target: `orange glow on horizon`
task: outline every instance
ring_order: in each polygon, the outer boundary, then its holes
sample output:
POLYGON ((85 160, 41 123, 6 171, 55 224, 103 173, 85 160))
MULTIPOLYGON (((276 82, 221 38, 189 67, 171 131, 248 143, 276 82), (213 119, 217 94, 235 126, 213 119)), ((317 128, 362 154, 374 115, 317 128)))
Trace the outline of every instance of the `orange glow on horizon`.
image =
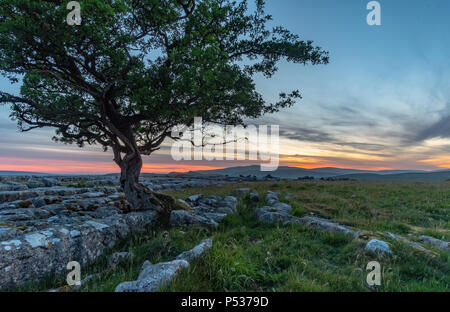
MULTIPOLYGON (((118 166, 112 162, 91 162, 71 160, 36 159, 18 158, 12 158, 0 157, 0 170, 7 171, 43 172, 44 173, 96 173, 100 174, 105 173, 119 173, 120 171, 118 166)), ((144 163, 142 170, 142 173, 154 173, 185 172, 201 170, 209 170, 222 169, 225 167, 200 165, 191 165, 172 163, 158 164, 144 163)))
MULTIPOLYGON (((0 170, 7 171, 15 171, 68 174, 96 174, 119 173, 121 169, 112 161, 92 161, 72 160, 50 159, 17 158, 5 157, 0 157, 0 170)), ((214 162, 206 162, 202 163, 198 162, 170 162, 170 159, 162 163, 144 163, 141 173, 165 173, 176 172, 183 173, 191 171, 213 170, 222 169, 229 167, 233 167, 260 164, 256 162, 243 164, 242 162, 235 162, 231 161, 225 165, 214 165, 214 162)), ((331 167, 344 169, 369 170, 373 171, 384 170, 394 170, 399 168, 376 165, 378 164, 368 165, 355 163, 354 165, 349 166, 348 161, 344 163, 337 161, 330 161, 319 157, 302 158, 297 161, 292 156, 286 160, 281 158, 279 166, 286 166, 307 169, 315 169, 327 167, 331 167)), ((434 159, 421 162, 435 165, 442 168, 450 168, 450 159, 434 159), (434 164, 439 160, 441 164, 434 164)))

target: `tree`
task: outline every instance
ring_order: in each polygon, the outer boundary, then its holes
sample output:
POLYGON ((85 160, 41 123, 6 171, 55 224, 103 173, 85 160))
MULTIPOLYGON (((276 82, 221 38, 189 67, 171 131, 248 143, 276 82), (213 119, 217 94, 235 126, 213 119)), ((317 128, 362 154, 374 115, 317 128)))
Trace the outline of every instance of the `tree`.
POLYGON ((128 200, 136 210, 153 209, 166 216, 170 211, 171 201, 167 196, 152 192, 138 183, 142 164, 142 155, 150 155, 159 148, 165 139, 171 137, 171 128, 178 125, 190 126, 197 115, 207 122, 232 125, 242 125, 245 119, 257 117, 293 105, 300 96, 300 92, 281 93, 278 102, 268 104, 255 89, 254 77, 257 73, 271 78, 277 71, 277 63, 282 60, 302 64, 323 64, 328 62, 328 53, 281 27, 268 28, 272 18, 264 13, 264 1, 256 0, 255 10, 250 10, 247 1, 213 0, 80 0, 82 22, 81 26, 69 26, 66 21, 68 1, 48 0, 41 1, 19 0, 0 0, 0 73, 14 82, 22 82, 19 96, 0 91, 0 103, 11 104, 11 117, 16 120, 21 131, 25 132, 36 128, 51 127, 57 128, 54 140, 66 143, 75 143, 82 147, 86 144, 100 144, 105 150, 112 149, 115 163, 122 169, 120 181, 128 200))

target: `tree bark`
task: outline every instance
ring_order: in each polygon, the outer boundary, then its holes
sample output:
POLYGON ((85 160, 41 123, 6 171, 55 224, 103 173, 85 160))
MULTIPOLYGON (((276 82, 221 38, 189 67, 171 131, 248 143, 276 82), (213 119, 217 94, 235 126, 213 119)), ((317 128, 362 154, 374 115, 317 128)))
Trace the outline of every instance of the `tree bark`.
POLYGON ((121 175, 120 182, 127 200, 132 206, 134 211, 139 211, 154 210, 160 215, 160 222, 164 223, 168 222, 170 216, 170 212, 178 207, 176 200, 171 196, 155 192, 154 192, 143 185, 139 183, 139 178, 142 167, 142 157, 138 152, 133 158, 129 159, 126 156, 121 163, 121 175))

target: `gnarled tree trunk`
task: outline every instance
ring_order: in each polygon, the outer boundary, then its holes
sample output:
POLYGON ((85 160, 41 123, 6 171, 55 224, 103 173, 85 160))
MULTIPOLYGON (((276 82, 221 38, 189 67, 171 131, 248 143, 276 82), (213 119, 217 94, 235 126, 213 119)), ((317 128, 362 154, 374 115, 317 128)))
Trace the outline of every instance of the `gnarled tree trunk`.
POLYGON ((121 163, 121 173, 120 182, 127 200, 132 206, 135 211, 155 210, 159 214, 161 223, 167 222, 170 216, 170 212, 174 209, 176 209, 178 205, 175 199, 171 196, 155 192, 151 190, 139 183, 139 178, 142 166, 142 156, 138 153, 132 158, 124 157, 121 163))

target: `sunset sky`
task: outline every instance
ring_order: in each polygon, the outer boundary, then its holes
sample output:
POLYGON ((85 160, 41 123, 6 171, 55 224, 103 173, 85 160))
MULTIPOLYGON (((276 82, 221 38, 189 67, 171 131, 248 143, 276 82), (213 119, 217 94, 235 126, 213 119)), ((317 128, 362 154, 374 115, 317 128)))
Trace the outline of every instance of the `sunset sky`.
MULTIPOLYGON (((273 14, 274 24, 282 25, 330 52, 330 64, 313 67, 281 63, 278 74, 269 80, 258 77, 256 81, 258 89, 268 101, 274 101, 280 91, 300 90, 304 98, 294 107, 249 123, 280 125, 280 165, 310 168, 333 167, 364 169, 413 169, 436 170, 450 167, 450 43, 448 31, 450 27, 450 0, 381 0, 382 26, 369 26, 366 22, 368 0, 267 0, 267 13, 273 14)), ((50 141, 55 130, 43 129, 20 134, 15 123, 9 119, 9 106, 0 106, 0 170, 8 170, 71 173, 118 172, 111 152, 103 153, 99 147, 91 146, 83 149, 50 141)), ((145 159, 144 172, 167 172, 211 169, 251 164, 246 161, 198 161, 176 162, 170 157, 170 147, 167 143, 159 152, 145 159)), ((4 78, 0 78, 0 90, 17 94, 20 84, 12 85, 4 78)))

